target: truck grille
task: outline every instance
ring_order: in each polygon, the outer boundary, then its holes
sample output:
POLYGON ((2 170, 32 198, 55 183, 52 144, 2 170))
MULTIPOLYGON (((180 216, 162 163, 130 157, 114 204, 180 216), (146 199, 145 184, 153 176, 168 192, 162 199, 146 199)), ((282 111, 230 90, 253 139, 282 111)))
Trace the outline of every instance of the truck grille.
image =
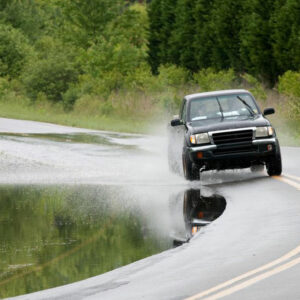
POLYGON ((249 130, 231 131, 221 132, 212 134, 212 137, 215 144, 218 145, 230 143, 234 143, 251 142, 253 138, 253 130, 251 129, 247 129, 249 130))
POLYGON ((258 146, 252 145, 248 145, 244 146, 231 148, 224 148, 213 150, 214 155, 223 155, 227 154, 244 153, 257 152, 258 150, 258 146))

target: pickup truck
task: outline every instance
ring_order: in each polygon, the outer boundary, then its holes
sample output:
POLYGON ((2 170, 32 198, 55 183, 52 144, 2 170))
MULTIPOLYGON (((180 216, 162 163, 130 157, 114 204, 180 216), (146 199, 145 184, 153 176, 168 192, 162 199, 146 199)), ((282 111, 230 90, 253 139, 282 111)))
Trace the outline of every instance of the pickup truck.
POLYGON ((265 116, 275 113, 274 108, 266 108, 262 113, 252 94, 246 90, 224 90, 218 91, 187 95, 183 99, 179 115, 174 118, 170 123, 168 134, 168 159, 170 169, 175 172, 180 172, 183 170, 184 177, 188 180, 200 180, 200 173, 204 171, 213 170, 218 170, 248 168, 259 166, 265 166, 269 176, 280 175, 282 171, 281 155, 279 143, 274 129, 268 120, 265 116))

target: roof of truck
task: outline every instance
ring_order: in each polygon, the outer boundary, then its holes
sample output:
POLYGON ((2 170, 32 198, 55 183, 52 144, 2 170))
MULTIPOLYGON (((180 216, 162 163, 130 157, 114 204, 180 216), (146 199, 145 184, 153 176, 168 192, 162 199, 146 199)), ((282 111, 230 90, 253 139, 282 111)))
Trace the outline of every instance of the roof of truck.
POLYGON ((213 96, 219 96, 223 95, 236 94, 245 93, 252 94, 248 91, 243 89, 234 89, 230 90, 226 90, 214 91, 208 92, 198 93, 187 95, 186 94, 185 99, 190 100, 197 98, 213 96))

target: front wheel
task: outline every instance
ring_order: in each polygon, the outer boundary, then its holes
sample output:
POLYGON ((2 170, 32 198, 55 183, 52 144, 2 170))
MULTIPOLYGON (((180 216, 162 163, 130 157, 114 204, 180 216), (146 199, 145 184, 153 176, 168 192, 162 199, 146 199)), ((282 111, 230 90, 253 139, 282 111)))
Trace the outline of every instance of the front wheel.
POLYGON ((282 164, 281 155, 279 154, 277 155, 276 155, 269 160, 266 165, 267 169, 267 172, 269 176, 277 176, 281 175, 282 171, 282 164))
POLYGON ((188 154, 188 153, 185 152, 183 155, 183 168, 184 176, 187 180, 191 181, 200 180, 200 170, 191 160, 188 154))

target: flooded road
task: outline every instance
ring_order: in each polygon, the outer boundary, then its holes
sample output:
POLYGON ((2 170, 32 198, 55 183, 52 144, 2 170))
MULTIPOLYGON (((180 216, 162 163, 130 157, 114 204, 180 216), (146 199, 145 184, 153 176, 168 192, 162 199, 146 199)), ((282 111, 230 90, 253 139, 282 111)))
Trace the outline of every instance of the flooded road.
POLYGON ((292 258, 300 255, 300 197, 299 148, 283 148, 284 174, 281 178, 269 178, 265 172, 251 173, 250 170, 202 173, 201 183, 189 183, 182 178, 169 172, 167 160, 167 142, 163 129, 158 136, 148 136, 94 131, 27 121, 0 119, 0 298, 23 295, 15 299, 142 299, 218 299, 228 295, 233 299, 266 299, 262 296, 273 294, 271 299, 283 299, 286 295, 295 300, 300 293, 298 286, 284 272, 262 282, 257 273, 267 278, 288 267, 282 265, 277 272, 276 265, 284 263, 288 259, 296 265, 290 273, 295 279, 300 277, 300 264, 292 258), (224 287, 225 292, 221 294, 219 286, 224 287), (245 288, 253 284, 257 289, 245 288), (268 270, 270 264, 276 272, 268 270), (282 281, 289 283, 282 288, 282 281), (231 290, 227 282, 234 285, 231 290))
POLYGON ((208 197, 213 193, 206 188, 203 197, 200 190, 186 190, 186 184, 183 179, 170 173, 166 162, 165 141, 164 137, 147 137, 140 135, 121 134, 106 132, 68 132, 69 128, 53 133, 35 125, 34 132, 4 132, 0 134, 0 260, 0 298, 24 294, 74 282, 106 272, 189 241, 193 235, 222 214, 226 205, 225 198, 216 210, 213 197, 208 197))
POLYGON ((0 267, 0 296, 5 297, 28 293, 69 283, 91 277, 111 270, 178 245, 178 238, 181 234, 180 244, 189 241, 193 234, 221 215, 225 207, 225 199, 206 198, 200 197, 200 190, 189 190, 170 198, 165 212, 158 204, 147 205, 137 198, 132 198, 125 188, 117 188, 109 186, 88 186, 84 185, 76 186, 0 186, 0 206, 3 208, 0 213, 0 234, 1 238, 0 247, 1 258, 0 267))

